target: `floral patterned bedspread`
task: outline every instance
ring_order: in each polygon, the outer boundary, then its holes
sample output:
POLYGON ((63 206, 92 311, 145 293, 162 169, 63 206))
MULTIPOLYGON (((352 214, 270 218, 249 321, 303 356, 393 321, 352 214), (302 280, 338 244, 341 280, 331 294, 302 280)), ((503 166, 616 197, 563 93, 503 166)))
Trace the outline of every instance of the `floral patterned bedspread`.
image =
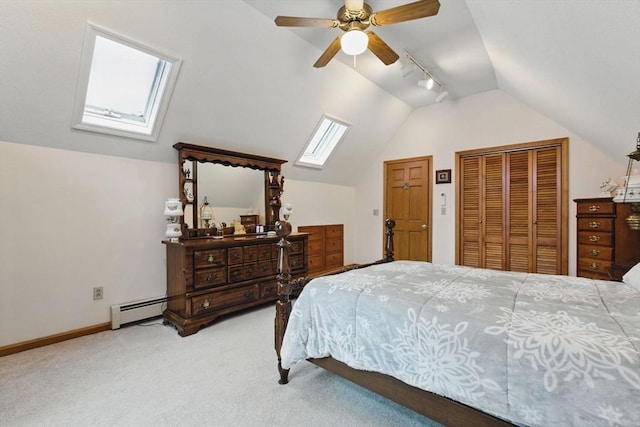
POLYGON ((289 368, 301 359, 331 356, 354 368, 389 374, 411 385, 454 399, 519 425, 536 426, 640 426, 640 292, 627 284, 573 277, 508 272, 407 261, 396 261, 336 275, 317 278, 309 283, 295 302, 281 350, 283 368, 289 368))

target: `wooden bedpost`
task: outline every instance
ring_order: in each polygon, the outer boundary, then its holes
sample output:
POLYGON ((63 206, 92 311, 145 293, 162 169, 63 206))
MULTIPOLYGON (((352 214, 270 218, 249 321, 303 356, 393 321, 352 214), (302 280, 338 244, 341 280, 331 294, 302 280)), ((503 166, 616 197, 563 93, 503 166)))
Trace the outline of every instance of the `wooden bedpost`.
MULTIPOLYGON (((292 280, 291 271, 289 261, 289 249, 290 243, 286 238, 291 234, 292 228, 290 223, 285 220, 276 221, 275 227, 277 235, 280 239, 277 245, 279 249, 278 257, 277 288, 278 299, 276 303, 276 314, 274 323, 275 335, 275 348, 278 360, 278 368, 280 376, 279 384, 288 384, 289 369, 283 369, 281 363, 281 349, 290 314, 292 309, 292 304, 290 298, 292 291, 301 289, 311 278, 305 277, 292 280)), ((390 262, 394 260, 393 230, 396 222, 392 219, 385 219, 386 234, 384 258, 374 263, 350 267, 344 270, 355 269, 385 262, 390 262)))
POLYGON ((275 332, 275 348, 278 360, 278 368, 280 375, 279 384, 287 384, 289 370, 282 368, 280 352, 292 305, 290 299, 292 287, 288 252, 290 243, 287 239, 291 232, 291 224, 286 221, 277 221, 275 225, 277 234, 280 239, 277 244, 279 248, 278 255, 277 289, 278 299, 276 303, 275 332))
POLYGON ((385 248, 384 261, 390 262, 394 260, 394 249, 393 236, 394 234, 393 229, 396 225, 395 220, 388 218, 385 221, 386 230, 385 234, 386 234, 385 248))

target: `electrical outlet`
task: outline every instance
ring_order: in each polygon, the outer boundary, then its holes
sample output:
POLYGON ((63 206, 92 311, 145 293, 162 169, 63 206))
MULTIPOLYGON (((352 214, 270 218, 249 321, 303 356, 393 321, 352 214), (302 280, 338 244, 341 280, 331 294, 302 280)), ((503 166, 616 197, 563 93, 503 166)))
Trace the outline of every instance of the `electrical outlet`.
POLYGON ((93 290, 93 300, 98 300, 103 299, 103 287, 94 287, 93 290))

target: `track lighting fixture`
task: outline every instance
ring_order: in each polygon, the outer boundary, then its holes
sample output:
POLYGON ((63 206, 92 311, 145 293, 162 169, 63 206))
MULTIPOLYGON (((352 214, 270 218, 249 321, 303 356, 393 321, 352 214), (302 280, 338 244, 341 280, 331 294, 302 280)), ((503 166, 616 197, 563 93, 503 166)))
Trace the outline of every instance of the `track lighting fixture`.
POLYGON ((424 73, 424 78, 418 81, 417 85, 422 88, 437 92, 436 102, 440 102, 446 98, 449 94, 445 89, 441 82, 440 82, 432 75, 430 71, 416 60, 407 50, 403 50, 404 58, 401 60, 402 64, 401 70, 404 77, 408 76, 415 68, 419 69, 424 73))

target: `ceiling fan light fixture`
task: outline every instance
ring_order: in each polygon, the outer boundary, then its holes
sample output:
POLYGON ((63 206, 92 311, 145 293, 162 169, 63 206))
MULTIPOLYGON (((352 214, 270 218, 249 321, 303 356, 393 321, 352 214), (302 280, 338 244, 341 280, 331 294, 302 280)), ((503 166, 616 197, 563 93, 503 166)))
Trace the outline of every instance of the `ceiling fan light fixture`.
POLYGON ((368 44, 368 36, 362 31, 358 29, 353 29, 348 31, 342 36, 340 40, 341 44, 341 49, 345 54, 354 56, 359 55, 366 51, 368 44))

